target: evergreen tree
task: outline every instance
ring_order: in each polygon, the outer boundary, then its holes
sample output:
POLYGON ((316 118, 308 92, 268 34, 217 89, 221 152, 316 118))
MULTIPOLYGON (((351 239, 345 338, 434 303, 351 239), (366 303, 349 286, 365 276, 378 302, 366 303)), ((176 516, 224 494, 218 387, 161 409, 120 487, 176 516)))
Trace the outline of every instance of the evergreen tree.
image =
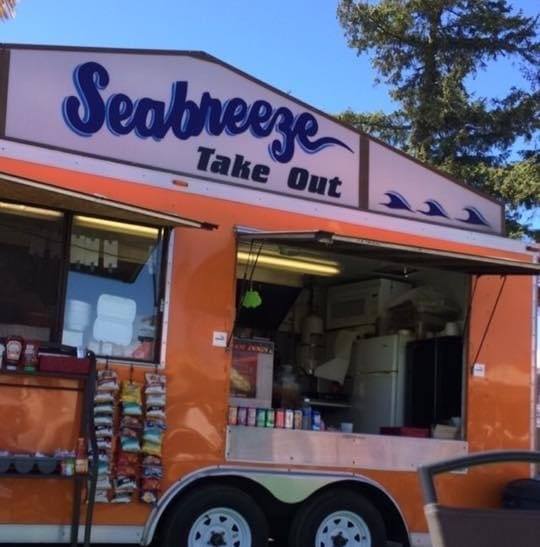
POLYGON ((516 10, 505 0, 381 0, 377 2, 339 0, 338 16, 350 46, 360 53, 369 53, 380 80, 389 86, 391 96, 398 105, 398 110, 390 114, 344 112, 340 118, 359 129, 376 136, 505 201, 510 232, 521 236, 526 229, 516 221, 524 215, 540 208, 540 153, 538 149, 538 134, 540 126, 540 42, 537 35, 539 17, 528 17, 516 10), (467 81, 490 63, 502 58, 510 58, 520 65, 528 83, 527 89, 510 88, 508 95, 502 98, 477 97, 468 89, 467 81), (517 160, 515 151, 518 144, 526 147, 517 160))

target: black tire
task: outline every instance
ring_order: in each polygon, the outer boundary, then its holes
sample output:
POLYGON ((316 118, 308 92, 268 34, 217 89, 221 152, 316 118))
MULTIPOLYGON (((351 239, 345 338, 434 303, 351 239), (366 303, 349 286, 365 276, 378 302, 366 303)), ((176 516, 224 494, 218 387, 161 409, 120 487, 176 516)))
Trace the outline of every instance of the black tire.
MULTIPOLYGON (((301 506, 292 523, 289 536, 289 547, 321 547, 321 545, 315 545, 315 540, 318 529, 326 518, 335 512, 342 511, 350 512, 360 517, 368 528, 371 539, 369 547, 386 547, 386 532, 383 520, 378 510, 363 496, 345 488, 334 488, 314 497, 301 506)), ((357 547, 366 543, 361 543, 361 538, 351 538, 344 545, 348 547, 357 547)), ((333 547, 333 543, 329 542, 325 547, 333 547)))
POLYGON ((243 541, 232 542, 232 547, 267 547, 268 539, 268 524, 265 516, 252 497, 241 490, 233 487, 215 485, 211 486, 204 486, 191 492, 184 497, 172 508, 165 521, 160 536, 160 547, 192 547, 188 542, 190 532, 199 518, 213 509, 224 508, 232 510, 239 514, 244 519, 248 526, 251 534, 251 542, 243 541))

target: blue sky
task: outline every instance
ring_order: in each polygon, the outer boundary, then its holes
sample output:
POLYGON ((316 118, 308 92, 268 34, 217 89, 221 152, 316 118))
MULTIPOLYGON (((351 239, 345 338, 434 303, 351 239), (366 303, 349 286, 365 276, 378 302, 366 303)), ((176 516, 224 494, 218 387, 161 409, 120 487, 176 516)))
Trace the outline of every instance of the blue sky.
MULTIPOLYGON (((119 0, 19 0, 15 19, 0 23, 0 42, 192 50, 205 51, 274 86, 329 113, 337 113, 349 108, 360 111, 393 111, 393 106, 384 85, 374 85, 375 75, 367 56, 358 56, 347 44, 336 17, 337 0, 119 0)), ((523 82, 519 70, 508 61, 503 60, 491 65, 471 82, 471 87, 480 96, 503 96, 512 85, 519 85, 523 82)), ((530 16, 539 12, 539 0, 514 0, 512 4, 530 16)))
MULTIPOLYGON (((15 19, 0 24, 1 41, 46 44, 198 50, 203 50, 325 111, 336 113, 350 107, 356 110, 392 110, 392 104, 383 85, 374 85, 375 75, 366 56, 359 57, 348 47, 336 17, 337 0, 276 0, 272 1, 238 0, 20 0, 15 19)), ((472 86, 480 92, 501 95, 511 86, 521 82, 519 71, 506 62, 500 62, 478 76, 472 86)), ((514 0, 514 5, 523 9, 528 15, 538 11, 538 0, 514 0)))

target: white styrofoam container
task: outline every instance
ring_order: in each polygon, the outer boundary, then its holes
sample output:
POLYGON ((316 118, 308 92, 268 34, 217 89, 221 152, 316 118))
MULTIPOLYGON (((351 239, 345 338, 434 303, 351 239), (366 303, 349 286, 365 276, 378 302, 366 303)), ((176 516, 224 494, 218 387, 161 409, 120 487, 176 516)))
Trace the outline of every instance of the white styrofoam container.
POLYGON ((73 330, 63 329, 62 344, 74 347, 82 347, 83 343, 84 333, 80 331, 75 331, 73 330))
POLYGON ((94 321, 93 332, 93 339, 100 342, 107 342, 125 346, 130 344, 133 336, 133 324, 134 323, 105 317, 99 317, 94 321))
POLYGON ((72 331, 84 331, 90 322, 91 306, 88 302, 74 299, 68 299, 66 303, 65 320, 65 328, 72 331))
POLYGON ((130 323, 134 321, 136 314, 136 303, 133 299, 121 297, 104 293, 100 295, 97 305, 97 317, 99 318, 104 317, 130 323))

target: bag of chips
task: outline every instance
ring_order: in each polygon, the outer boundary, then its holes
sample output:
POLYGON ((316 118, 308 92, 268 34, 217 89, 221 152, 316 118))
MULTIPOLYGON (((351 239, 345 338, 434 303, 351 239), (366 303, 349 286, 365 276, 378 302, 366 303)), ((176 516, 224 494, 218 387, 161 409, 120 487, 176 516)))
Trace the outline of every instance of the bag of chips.
POLYGON ((113 503, 131 503, 132 499, 132 493, 130 492, 117 492, 119 493, 115 493, 114 497, 112 498, 110 502, 113 503))
POLYGON ((145 373, 145 395, 158 394, 158 395, 162 394, 164 395, 166 391, 166 379, 165 375, 161 374, 153 373, 145 373))
POLYGON ((118 376, 116 371, 109 369, 105 369, 97 372, 97 392, 105 392, 107 391, 114 392, 118 390, 118 376))
POLYGON ((142 461, 142 465, 145 466, 161 466, 161 458, 156 456, 150 455, 145 455, 142 461))
POLYGON ((121 399, 122 403, 132 403, 136 404, 141 405, 142 401, 141 394, 141 386, 139 383, 128 381, 122 382, 121 399))
POLYGON ((133 492, 137 487, 135 478, 130 476, 123 476, 119 475, 116 480, 114 487, 116 492, 133 492))
POLYGON ((157 493, 158 492, 143 490, 140 499, 143 503, 153 504, 157 503, 158 496, 157 493))
POLYGON ((138 439, 130 437, 121 437, 120 440, 122 450, 125 452, 139 453, 141 451, 141 447, 138 439))
POLYGON ((123 403, 122 411, 125 416, 142 416, 142 407, 139 403, 125 402, 127 403, 123 403))
POLYGON ((163 470, 161 466, 144 466, 143 469, 142 474, 142 478, 152 478, 161 479, 163 475, 163 470))
POLYGON ((138 417, 134 416, 123 416, 120 422, 120 427, 123 428, 125 427, 138 430, 141 430, 143 426, 142 420, 138 417))

